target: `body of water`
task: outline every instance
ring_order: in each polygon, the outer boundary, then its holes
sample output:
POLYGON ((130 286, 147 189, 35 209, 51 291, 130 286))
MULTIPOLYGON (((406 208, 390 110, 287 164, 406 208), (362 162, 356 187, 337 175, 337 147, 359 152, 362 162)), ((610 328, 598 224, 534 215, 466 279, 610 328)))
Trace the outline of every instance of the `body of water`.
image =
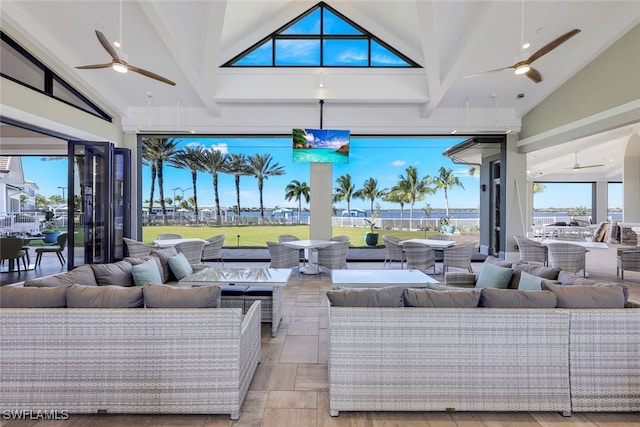
POLYGON ((311 149, 293 149, 293 162, 301 163, 308 162, 342 163, 348 163, 349 158, 348 154, 336 152, 336 148, 315 148, 311 149))

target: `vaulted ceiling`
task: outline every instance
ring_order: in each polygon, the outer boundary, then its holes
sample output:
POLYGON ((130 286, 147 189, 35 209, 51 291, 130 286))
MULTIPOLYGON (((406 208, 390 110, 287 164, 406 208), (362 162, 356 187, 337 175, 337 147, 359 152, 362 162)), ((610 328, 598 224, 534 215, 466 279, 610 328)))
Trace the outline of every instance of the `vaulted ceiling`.
MULTIPOLYGON (((330 6, 424 67, 416 69, 294 68, 219 68, 228 60, 315 5, 316 0, 215 0, 35 1, 2 0, 2 28, 37 50, 41 59, 81 91, 122 118, 123 131, 193 129, 199 133, 263 133, 284 132, 294 126, 316 125, 318 99, 325 99, 327 126, 349 126, 353 133, 371 134, 426 133, 447 134, 456 129, 486 131, 519 131, 522 117, 640 22, 640 1, 429 1, 425 0, 327 1, 330 6), (544 79, 537 84, 508 70, 471 77, 465 76, 514 64, 523 39, 531 44, 526 56, 576 27, 582 32, 533 63, 544 79), (75 66, 109 62, 110 58, 95 37, 96 28, 112 41, 121 38, 128 62, 174 80, 175 87, 130 72, 122 75, 110 69, 78 70, 75 66), (325 85, 319 89, 317 81, 322 70, 325 85)), ((591 142, 580 141, 557 152, 549 151, 528 154, 534 175, 542 176, 551 173, 542 159, 567 157, 567 168, 573 166, 575 151, 581 150, 580 163, 604 162, 601 150, 615 152, 615 140, 629 128, 591 142), (592 159, 588 148, 597 153, 592 159)))

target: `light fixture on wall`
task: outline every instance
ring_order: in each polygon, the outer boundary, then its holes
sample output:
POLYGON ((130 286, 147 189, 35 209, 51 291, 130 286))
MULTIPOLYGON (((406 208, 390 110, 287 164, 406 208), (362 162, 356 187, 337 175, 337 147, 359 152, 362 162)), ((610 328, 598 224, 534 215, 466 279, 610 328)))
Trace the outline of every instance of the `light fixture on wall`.
POLYGON ((320 88, 324 88, 324 72, 322 71, 320 71, 318 77, 318 87, 320 88))

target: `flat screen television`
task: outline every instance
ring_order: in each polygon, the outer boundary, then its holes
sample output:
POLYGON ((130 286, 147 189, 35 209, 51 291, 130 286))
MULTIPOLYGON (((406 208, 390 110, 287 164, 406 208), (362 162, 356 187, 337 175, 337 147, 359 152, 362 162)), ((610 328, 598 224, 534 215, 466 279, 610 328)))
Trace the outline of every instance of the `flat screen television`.
POLYGON ((310 129, 293 129, 292 141, 293 153, 293 162, 303 163, 308 162, 335 163, 348 163, 349 159, 350 131, 346 130, 310 129))

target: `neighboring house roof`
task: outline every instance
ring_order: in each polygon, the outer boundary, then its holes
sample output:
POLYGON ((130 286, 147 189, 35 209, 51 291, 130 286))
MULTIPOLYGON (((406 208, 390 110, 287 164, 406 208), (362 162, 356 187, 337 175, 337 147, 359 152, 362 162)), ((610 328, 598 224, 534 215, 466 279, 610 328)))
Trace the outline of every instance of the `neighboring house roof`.
POLYGON ((12 157, 10 156, 0 156, 0 173, 9 173, 11 169, 12 157))

